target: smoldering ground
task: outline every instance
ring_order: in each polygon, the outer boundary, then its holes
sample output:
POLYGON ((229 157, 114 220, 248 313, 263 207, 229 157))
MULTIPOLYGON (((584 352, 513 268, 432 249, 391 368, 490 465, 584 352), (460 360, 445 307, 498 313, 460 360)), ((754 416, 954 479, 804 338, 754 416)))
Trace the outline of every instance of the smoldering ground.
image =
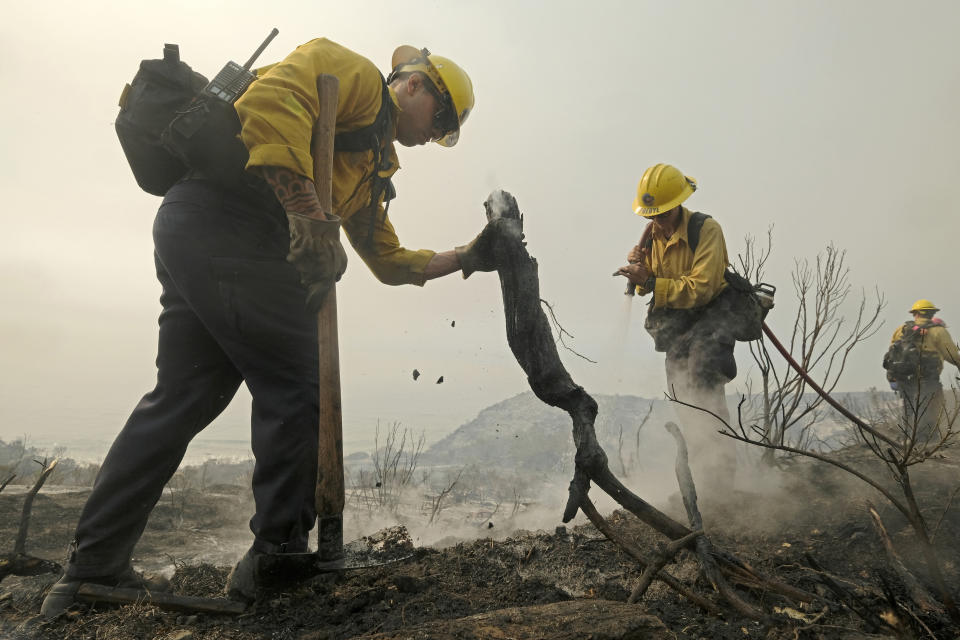
MULTIPOLYGON (((344 536, 347 540, 399 522, 406 524, 419 549, 414 557, 398 564, 350 574, 321 576, 298 587, 266 594, 250 614, 241 618, 170 613, 147 606, 102 608, 48 624, 35 618, 43 592, 56 576, 8 579, 0 587, 1 630, 20 638, 151 638, 188 632, 195 638, 349 638, 423 627, 422 637, 453 638, 458 618, 506 608, 585 599, 595 603, 626 600, 640 573, 636 564, 590 526, 578 520, 558 530, 572 462, 572 446, 565 440, 553 471, 531 467, 460 466, 455 456, 445 465, 418 468, 412 483, 391 495, 397 498, 376 508, 358 497, 378 487, 349 484, 344 536)), ((808 554, 833 574, 880 594, 885 567, 882 548, 871 532, 862 487, 807 460, 775 470, 739 456, 736 484, 753 490, 730 492, 728 501, 701 498, 705 529, 717 545, 749 561, 753 566, 806 589, 816 589, 815 573, 806 566, 808 554)), ((138 568, 173 570, 177 593, 218 598, 227 571, 251 541, 246 522, 253 507, 242 466, 224 465, 230 473, 218 474, 218 465, 208 464, 206 470, 192 469, 162 497, 134 554, 138 568)), ((615 405, 601 396, 609 420, 598 420, 614 470, 624 458, 624 482, 678 520, 683 517, 673 470, 675 446, 661 426, 665 418, 677 420, 672 404, 656 403, 651 419, 639 429, 641 458, 631 458, 626 446, 617 455, 620 432, 615 405)), ((709 616, 656 583, 629 616, 636 621, 638 610, 655 617, 670 632, 660 637, 770 638, 769 626, 709 616)), ((27 549, 36 555, 62 560, 87 490, 38 495, 27 549)), ((664 539, 594 491, 590 495, 615 529, 652 553, 664 539)), ((840 603, 813 609, 784 602, 781 606, 832 627, 860 630, 863 623, 840 603)), ((12 539, 22 501, 16 493, 0 493, 0 539, 12 539)), ((923 479, 923 499, 945 494, 958 470, 942 462, 923 479)), ((692 556, 682 553, 667 570, 697 590, 708 593, 692 556)), ((955 508, 944 513, 936 536, 941 545, 960 535, 960 516, 955 508)), ((895 513, 879 505, 901 549, 909 534, 895 513)), ((502 416, 492 411, 491 419, 512 444, 522 440, 502 416)), ((943 557, 954 583, 960 560, 948 544, 943 557)), ((938 634, 949 628, 927 616, 924 622, 938 634)), ((700 488, 713 480, 694 469, 695 480, 700 488)), ((522 408, 530 398, 521 396, 506 404, 522 408)), ((570 627, 571 639, 588 636, 570 627)), ((923 564, 907 554, 912 568, 923 564)), ((560 424, 565 439, 570 426, 560 424)), ((708 428, 709 438, 723 438, 708 428)))

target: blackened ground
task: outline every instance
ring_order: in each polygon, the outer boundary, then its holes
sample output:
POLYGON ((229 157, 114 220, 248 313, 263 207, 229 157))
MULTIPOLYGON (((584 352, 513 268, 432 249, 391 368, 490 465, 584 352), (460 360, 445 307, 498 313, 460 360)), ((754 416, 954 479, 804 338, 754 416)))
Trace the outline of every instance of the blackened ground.
MULTIPOLYGON (((502 609, 556 603, 626 601, 641 572, 634 561, 589 525, 547 532, 517 532, 506 540, 478 539, 440 549, 420 548, 411 559, 396 564, 342 574, 326 574, 288 589, 265 592, 244 616, 194 616, 141 606, 83 608, 59 620, 44 622, 37 614, 44 592, 54 577, 9 578, 0 584, 0 638, 155 639, 282 639, 401 638, 561 637, 556 631, 507 636, 485 626, 466 633, 457 619, 502 609)), ((899 602, 907 603, 903 588, 892 571, 866 511, 866 499, 878 506, 898 550, 923 582, 932 584, 904 518, 878 496, 839 474, 805 463, 784 471, 792 487, 778 496, 737 494, 725 505, 701 504, 708 534, 717 547, 737 555, 758 570, 825 598, 809 607, 769 594, 740 588, 740 594, 772 615, 761 624, 731 614, 725 620, 709 616, 658 582, 636 606, 636 616, 657 616, 664 629, 622 633, 569 631, 564 638, 861 638, 880 633, 838 601, 808 565, 810 556, 876 612, 892 611, 918 637, 955 638, 959 632, 943 616, 889 604, 884 588, 899 602)), ((181 508, 164 499, 138 549, 138 558, 179 556, 185 547, 230 547, 218 534, 237 530, 249 513, 231 498, 208 492, 181 508)), ((914 477, 941 556, 942 569, 954 594, 958 593, 960 506, 947 503, 960 478, 956 464, 940 459, 915 470, 914 477)), ((28 552, 60 561, 85 494, 40 495, 35 505, 28 552)), ((220 597, 230 563, 226 561, 178 567, 173 579, 174 591, 185 595, 220 597)), ((652 552, 664 539, 627 513, 610 514, 612 526, 640 547, 652 552)), ((695 557, 684 551, 667 570, 699 593, 717 599, 699 575, 695 557)), ((0 494, 0 539, 12 546, 23 496, 0 494)), ((675 502, 670 513, 679 519, 682 513, 675 502)))

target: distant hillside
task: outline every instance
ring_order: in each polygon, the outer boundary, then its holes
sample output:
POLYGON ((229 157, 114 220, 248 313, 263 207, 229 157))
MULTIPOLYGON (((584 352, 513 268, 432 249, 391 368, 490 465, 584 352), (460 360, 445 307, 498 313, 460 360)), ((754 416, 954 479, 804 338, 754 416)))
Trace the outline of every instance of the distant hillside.
MULTIPOLYGON (((572 423, 566 412, 549 406, 536 398, 532 392, 525 392, 484 409, 478 416, 432 446, 423 454, 422 461, 428 465, 448 465, 463 466, 471 464, 489 467, 545 473, 567 473, 572 471, 575 448, 572 438, 572 423)), ((607 453, 612 470, 618 471, 621 456, 626 467, 639 460, 641 464, 672 464, 675 451, 673 440, 663 429, 664 422, 677 420, 674 406, 668 401, 660 399, 653 400, 631 395, 593 395, 599 406, 595 428, 601 445, 607 453), (652 404, 653 409, 649 419, 638 435, 638 427, 652 404)), ((872 392, 836 393, 836 399, 854 412, 862 415, 871 404, 872 392)), ((821 411, 825 430, 832 431, 846 425, 846 421, 827 405, 821 411)), ((730 413, 736 419, 739 396, 727 396, 730 413)), ((890 402, 894 397, 890 392, 881 392, 877 397, 890 402)))
MULTIPOLYGON (((564 472, 572 468, 575 449, 572 437, 572 423, 567 413, 547 405, 535 397, 532 392, 525 392, 484 409, 478 416, 432 446, 424 453, 423 460, 426 464, 477 465, 515 469, 521 468, 534 472, 564 472)), ((641 433, 643 442, 649 440, 647 432, 660 428, 665 420, 674 420, 673 408, 664 400, 652 400, 634 396, 595 395, 600 409, 595 426, 599 441, 609 455, 616 456, 621 429, 623 433, 625 452, 635 450, 637 427, 653 403, 653 414, 641 433)), ((664 438, 654 437, 658 442, 664 438)))

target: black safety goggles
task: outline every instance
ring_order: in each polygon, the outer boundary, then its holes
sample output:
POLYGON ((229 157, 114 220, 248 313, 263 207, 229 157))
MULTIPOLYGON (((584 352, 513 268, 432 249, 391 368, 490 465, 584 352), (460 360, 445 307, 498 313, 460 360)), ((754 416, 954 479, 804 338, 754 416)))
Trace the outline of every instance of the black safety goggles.
POLYGON ((434 86, 432 82, 428 81, 423 84, 434 97, 438 106, 433 116, 433 127, 441 132, 440 139, 459 129, 459 120, 450 95, 446 92, 442 93, 434 86))

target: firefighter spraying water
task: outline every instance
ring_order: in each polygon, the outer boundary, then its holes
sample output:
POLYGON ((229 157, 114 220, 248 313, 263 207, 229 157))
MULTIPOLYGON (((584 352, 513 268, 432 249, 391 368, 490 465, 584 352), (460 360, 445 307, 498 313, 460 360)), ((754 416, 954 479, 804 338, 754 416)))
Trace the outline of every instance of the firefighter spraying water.
MULTIPOLYGON (((711 216, 688 209, 682 205, 697 189, 697 182, 672 165, 658 163, 648 168, 641 177, 633 204, 634 213, 648 219, 639 243, 628 251, 628 264, 613 274, 628 278, 628 294, 651 295, 644 326, 653 339, 656 351, 665 353, 666 382, 669 394, 689 404, 704 408, 729 423, 730 417, 726 404, 725 385, 737 376, 734 348, 736 341, 757 340, 761 335, 763 319, 772 304, 772 287, 762 287, 767 305, 762 304, 755 288, 742 277, 728 269, 729 260, 721 225, 711 216)), ((685 436, 690 444, 691 463, 717 479, 711 486, 731 486, 737 462, 732 442, 709 437, 711 417, 687 409, 679 421, 686 426, 685 436)))

